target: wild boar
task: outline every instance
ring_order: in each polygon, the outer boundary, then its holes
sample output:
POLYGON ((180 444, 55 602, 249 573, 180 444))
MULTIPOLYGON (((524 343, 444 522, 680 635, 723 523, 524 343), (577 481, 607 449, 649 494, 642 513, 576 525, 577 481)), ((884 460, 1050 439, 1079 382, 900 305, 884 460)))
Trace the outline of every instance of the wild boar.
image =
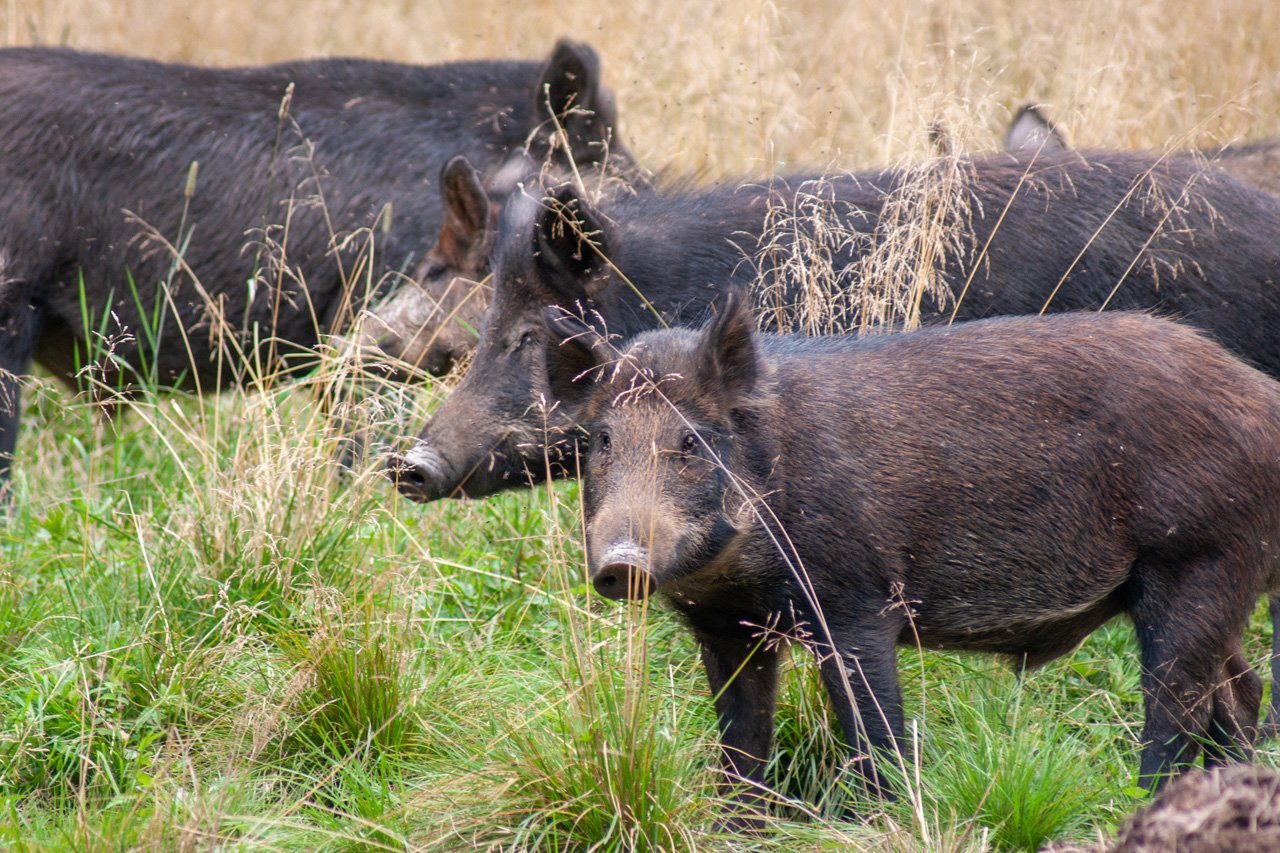
POLYGON ((1260 681, 1243 656, 1240 637, 1261 589, 1280 573, 1280 386, 1192 328, 1127 311, 997 319, 870 338, 759 335, 742 300, 731 300, 703 332, 677 328, 638 335, 619 354, 591 329, 551 308, 549 320, 562 344, 548 362, 553 382, 584 411, 583 501, 588 569, 596 591, 613 599, 660 594, 697 637, 719 717, 724 769, 733 780, 757 786, 769 755, 780 639, 799 639, 812 649, 852 753, 851 765, 873 792, 886 792, 878 761, 902 761, 903 712, 894 659, 897 645, 996 653, 1033 668, 1069 652, 1101 624, 1122 613, 1134 623, 1140 649, 1145 713, 1139 781, 1151 787, 1204 752, 1209 765, 1248 756, 1261 696, 1260 681))
POLYGON ((5 284, 0 323, 6 332, 0 360, 0 474, 7 472, 16 438, 20 377, 34 360, 73 384, 81 367, 92 362, 94 386, 107 396, 138 386, 180 386, 208 392, 241 381, 246 371, 312 363, 311 349, 323 335, 340 330, 372 300, 397 285, 419 263, 442 222, 434 181, 449 157, 464 152, 493 183, 514 187, 513 177, 537 169, 541 159, 561 165, 571 153, 586 170, 623 150, 612 141, 615 118, 610 93, 599 84, 599 60, 589 46, 561 41, 546 62, 482 61, 420 66, 351 59, 303 60, 262 67, 213 69, 48 48, 0 49, 0 170, 8 177, 0 217, 0 250, 5 284), (550 108, 567 134, 553 138, 550 108))
MULTIPOLYGON (((575 473, 578 414, 547 379, 542 312, 547 305, 581 306, 598 327, 624 340, 648 329, 700 322, 709 304, 727 287, 753 286, 766 328, 775 317, 773 287, 767 298, 757 290, 772 274, 747 261, 758 246, 772 198, 787 191, 788 181, 619 198, 597 210, 571 192, 561 191, 542 204, 514 195, 504 210, 493 255, 492 301, 470 369, 406 452, 388 464, 401 492, 414 500, 481 496, 575 473)), ((954 297, 949 302, 926 296, 920 304, 921 317, 934 322, 1085 309, 1144 309, 1176 317, 1207 331, 1235 353, 1274 377, 1280 373, 1280 201, 1188 158, 1162 158, 1136 153, 1041 152, 1029 158, 1006 155, 971 160, 968 187, 972 217, 964 224, 963 251, 933 259, 954 297)), ((896 170, 831 179, 848 228, 865 233, 865 241, 846 243, 829 259, 834 268, 855 270, 876 254, 883 205, 904 177, 896 170)), ((1273 599, 1273 681, 1280 685, 1280 603, 1273 599)), ((1269 711, 1268 732, 1280 731, 1280 691, 1275 691, 1269 711)), ((776 272, 794 290, 790 268, 776 272)))
POLYGON ((490 197, 477 171, 460 155, 447 162, 440 177, 443 220, 436 242, 428 251, 413 280, 400 288, 384 302, 371 309, 363 324, 363 340, 356 344, 376 357, 390 360, 394 368, 383 371, 390 375, 418 369, 432 376, 444 376, 473 350, 488 300, 487 288, 488 255, 491 250, 500 206, 490 197))
MULTIPOLYGON (((1256 187, 1273 195, 1280 195, 1280 139, 1273 138, 1251 142, 1218 146, 1191 152, 1174 152, 1169 156, 1192 157, 1208 163, 1246 184, 1256 187)), ((1041 151, 1069 151, 1070 147, 1060 129, 1035 105, 1025 105, 1019 109, 1006 132, 1004 147, 1006 151, 1026 154, 1041 151)))

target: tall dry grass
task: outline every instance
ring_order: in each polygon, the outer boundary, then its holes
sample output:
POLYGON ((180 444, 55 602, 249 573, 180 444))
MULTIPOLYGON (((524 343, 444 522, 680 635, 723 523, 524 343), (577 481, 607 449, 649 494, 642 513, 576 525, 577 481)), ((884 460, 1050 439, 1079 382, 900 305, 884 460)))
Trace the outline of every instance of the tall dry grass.
POLYGON ((1164 147, 1207 144, 1280 133, 1280 5, 1259 0, 1137 2, 1022 0, 967 0, 706 2, 594 3, 481 0, 463 4, 328 0, 269 4, 241 0, 185 5, 158 0, 8 0, 0 9, 0 29, 6 44, 51 43, 217 65, 269 62, 297 56, 349 54, 423 63, 465 58, 541 56, 560 35, 588 40, 601 50, 608 80, 619 94, 625 136, 646 165, 722 176, 806 167, 862 168, 928 153, 927 127, 940 119, 961 149, 995 147, 1012 108, 1027 100, 1046 104, 1081 145, 1164 147))

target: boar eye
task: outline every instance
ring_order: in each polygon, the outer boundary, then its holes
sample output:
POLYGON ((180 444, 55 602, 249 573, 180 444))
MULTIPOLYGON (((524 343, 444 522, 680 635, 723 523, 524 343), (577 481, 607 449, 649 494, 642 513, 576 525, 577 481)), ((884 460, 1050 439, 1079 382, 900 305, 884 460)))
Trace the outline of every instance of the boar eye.
POLYGON ((598 451, 602 454, 607 454, 611 448, 611 439, 607 430, 601 430, 597 436, 597 443, 598 451))
POLYGON ((514 344, 510 347, 513 352, 522 350, 533 340, 533 331, 525 331, 514 344))
POLYGON ((695 452, 700 445, 697 434, 693 432, 687 432, 683 438, 681 448, 682 453, 691 454, 695 452))

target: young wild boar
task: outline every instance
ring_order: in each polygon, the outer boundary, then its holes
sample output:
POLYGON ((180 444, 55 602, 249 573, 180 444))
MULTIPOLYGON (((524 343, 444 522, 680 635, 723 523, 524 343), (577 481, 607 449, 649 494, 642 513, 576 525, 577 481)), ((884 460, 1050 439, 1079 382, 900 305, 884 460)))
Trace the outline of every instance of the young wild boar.
POLYGON ((548 356, 549 374, 565 399, 584 401, 587 438, 583 493, 588 562, 593 587, 611 599, 658 593, 685 619, 698 640, 719 717, 725 767, 731 776, 759 784, 770 749, 780 637, 800 638, 813 649, 859 772, 872 790, 884 790, 876 762, 900 760, 904 720, 893 651, 898 644, 997 653, 1034 667, 1069 652, 1101 624, 1122 613, 1132 620, 1140 647, 1145 710, 1140 779, 1148 787, 1195 758, 1204 743, 1210 765, 1247 756, 1260 700, 1260 683, 1242 654, 1240 635, 1264 583, 1280 569, 1280 386, 1192 329, 1137 313, 997 319, 874 338, 761 336, 741 301, 731 301, 703 332, 675 328, 635 337, 619 358, 593 331, 551 309, 548 320, 565 343, 548 356))
POLYGON ((443 222, 435 181, 449 157, 465 152, 500 196, 545 161, 565 169, 567 148, 550 134, 552 106, 580 169, 601 164, 609 148, 614 120, 611 96, 599 83, 599 60, 588 46, 561 41, 546 62, 478 61, 423 67, 354 59, 302 60, 264 67, 211 69, 57 49, 0 49, 0 171, 7 175, 0 227, 5 286, 0 315, 6 334, 0 364, 0 477, 7 471, 17 432, 19 377, 34 360, 69 381, 104 349, 92 375, 106 393, 140 384, 179 385, 208 392, 240 380, 245 364, 267 369, 309 361, 320 336, 340 330, 373 299, 392 288, 417 266, 443 222))

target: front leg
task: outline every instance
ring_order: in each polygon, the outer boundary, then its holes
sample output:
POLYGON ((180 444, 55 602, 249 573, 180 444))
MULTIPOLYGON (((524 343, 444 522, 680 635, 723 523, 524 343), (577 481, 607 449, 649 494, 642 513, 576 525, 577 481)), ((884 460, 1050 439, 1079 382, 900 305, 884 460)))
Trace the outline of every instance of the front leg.
POLYGON ((721 791, 757 811, 763 811, 763 779, 772 744, 779 652, 768 640, 741 632, 729 637, 698 634, 702 658, 713 696, 718 718, 724 775, 721 791))
POLYGON ((896 644, 899 628, 892 617, 882 615, 854 625, 830 623, 831 644, 817 650, 822 678, 851 751, 850 765, 862 780, 867 793, 889 799, 895 797, 876 765, 876 759, 903 762, 899 747, 904 731, 902 703, 897 673, 896 644))
MULTIPOLYGON (((17 271, 3 266, 6 259, 0 254, 0 284, 5 284, 5 294, 0 299, 0 494, 6 502, 10 497, 7 488, 17 441, 21 407, 22 377, 28 373, 41 331, 42 312, 32 304, 21 283, 5 283, 7 278, 17 271)), ((23 282, 20 272, 14 280, 23 282)))

